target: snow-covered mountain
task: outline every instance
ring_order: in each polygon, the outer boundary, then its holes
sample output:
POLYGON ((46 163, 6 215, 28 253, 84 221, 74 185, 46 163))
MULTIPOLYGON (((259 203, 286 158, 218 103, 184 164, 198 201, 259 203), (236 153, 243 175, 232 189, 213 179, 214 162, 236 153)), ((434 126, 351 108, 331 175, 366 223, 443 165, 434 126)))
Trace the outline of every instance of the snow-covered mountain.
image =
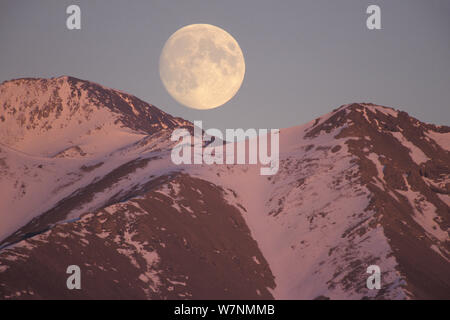
POLYGON ((173 117, 131 95, 115 90, 108 89, 100 85, 70 77, 62 77, 54 79, 21 79, 5 82, 0 87, 1 104, 0 133, 3 144, 28 154, 50 157, 60 157, 65 155, 78 156, 84 156, 93 153, 100 154, 119 148, 139 139, 139 135, 150 135, 165 129, 172 129, 179 126, 190 125, 187 121, 173 117))
MULTIPOLYGON (((123 166, 120 172, 126 172, 126 163, 136 159, 136 149, 156 157, 164 148, 168 149, 173 128, 192 126, 189 122, 173 117, 146 103, 132 96, 115 90, 107 89, 97 84, 68 77, 62 77, 55 79, 22 79, 6 82, 0 85, 0 168, 1 183, 0 208, 2 222, 0 226, 0 241, 33 218, 54 207, 61 200, 89 185, 96 179, 102 177, 123 166)), ((73 207, 82 210, 82 202, 78 201, 73 207)), ((92 203, 109 199, 92 199, 92 203)))
POLYGON ((0 298, 37 298, 240 299, 364 299, 450 298, 450 209, 450 128, 425 124, 398 110, 364 103, 345 105, 324 116, 302 126, 281 130, 279 172, 272 176, 261 176, 258 165, 174 165, 170 159, 172 130, 192 126, 189 122, 170 116, 130 95, 70 77, 53 79, 23 79, 2 83, 0 91, 0 298), (68 291, 66 267, 76 264, 82 269, 82 290, 68 291), (381 290, 368 290, 366 267, 377 264, 382 272, 381 290))

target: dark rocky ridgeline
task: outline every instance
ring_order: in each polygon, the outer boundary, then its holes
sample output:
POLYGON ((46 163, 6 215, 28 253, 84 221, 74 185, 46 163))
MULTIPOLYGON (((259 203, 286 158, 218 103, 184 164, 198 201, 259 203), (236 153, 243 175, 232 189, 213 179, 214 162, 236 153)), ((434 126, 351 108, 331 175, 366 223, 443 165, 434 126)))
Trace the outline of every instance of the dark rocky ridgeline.
MULTIPOLYGON (((132 95, 102 86, 95 83, 67 76, 56 78, 47 79, 35 78, 26 78, 7 81, 0 84, 0 96, 3 96, 1 107, 2 122, 19 121, 24 128, 31 129, 39 128, 52 130, 52 122, 60 117, 64 109, 69 110, 71 116, 82 115, 87 121, 97 109, 107 108, 117 116, 117 124, 134 130, 151 134, 163 129, 171 129, 182 126, 192 126, 190 122, 170 115, 132 95), (41 100, 42 96, 46 98, 41 100)), ((65 119, 70 122, 70 118, 65 119)))
POLYGON ((181 118, 173 117, 152 105, 145 102, 130 94, 107 88, 95 83, 78 79, 71 77, 65 77, 73 89, 72 96, 80 95, 80 91, 86 91, 88 96, 93 104, 103 104, 113 112, 120 115, 120 122, 126 127, 139 131, 143 131, 148 134, 152 134, 162 129, 172 129, 183 126, 192 127, 191 123, 181 118))
POLYGON ((274 279, 268 266, 238 209, 224 201, 224 189, 207 181, 181 174, 169 177, 162 177, 139 196, 81 216, 80 220, 59 225, 37 236, 30 238, 0 252, 0 298, 5 299, 210 299, 269 299, 273 298, 268 288, 275 288, 274 279), (81 290, 68 290, 66 286, 66 270, 69 265, 78 265, 81 269, 81 290))
POLYGON ((428 136, 428 132, 443 133, 450 133, 450 127, 425 124, 411 117, 407 113, 368 104, 354 104, 340 109, 329 119, 307 133, 311 137, 323 131, 329 132, 334 128, 343 128, 335 138, 351 138, 347 142, 350 152, 357 157, 356 161, 360 169, 360 182, 371 190, 371 201, 367 210, 375 210, 377 218, 372 224, 380 223, 399 264, 399 271, 406 280, 408 290, 413 298, 422 299, 450 299, 450 239, 448 235, 450 228, 450 212, 449 203, 441 195, 450 196, 450 152, 428 136), (435 217, 430 221, 421 221, 426 211, 431 209, 435 212, 435 217), (374 163, 374 157, 378 159, 382 173, 374 163))

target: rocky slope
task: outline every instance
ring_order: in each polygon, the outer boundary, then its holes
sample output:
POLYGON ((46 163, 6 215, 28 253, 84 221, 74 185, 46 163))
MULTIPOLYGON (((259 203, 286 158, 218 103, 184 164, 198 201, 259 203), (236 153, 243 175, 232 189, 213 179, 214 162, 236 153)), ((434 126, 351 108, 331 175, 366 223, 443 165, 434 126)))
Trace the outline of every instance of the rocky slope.
POLYGON ((75 203, 63 213, 58 209, 58 214, 63 220, 75 207, 82 207, 83 201, 76 194, 93 184, 97 178, 96 185, 103 184, 103 190, 109 190, 107 194, 94 200, 90 208, 97 207, 96 201, 106 204, 114 182, 130 172, 128 168, 140 152, 145 152, 155 159, 170 149, 170 134, 174 128, 193 127, 190 123, 181 119, 172 117, 156 108, 130 95, 89 82, 69 77, 62 77, 55 79, 22 79, 6 82, 0 85, 0 172, 1 181, 0 208, 2 222, 0 226, 0 240, 37 216, 52 209, 64 199, 74 198, 75 203))
POLYGON ((4 143, 0 147, 0 241, 0 298, 75 298, 202 299, 209 298, 364 299, 450 298, 449 238, 450 172, 450 128, 425 124, 397 110, 365 103, 346 105, 303 126, 281 130, 279 170, 275 176, 260 176, 259 165, 174 165, 170 159, 172 129, 191 126, 188 122, 172 117, 133 97, 89 82, 65 77, 56 79, 15 80, 0 85, 0 135, 4 143), (74 263, 82 269, 82 290, 68 291, 66 268, 74 263), (379 265, 382 273, 382 290, 370 290, 366 288, 367 265, 379 265))

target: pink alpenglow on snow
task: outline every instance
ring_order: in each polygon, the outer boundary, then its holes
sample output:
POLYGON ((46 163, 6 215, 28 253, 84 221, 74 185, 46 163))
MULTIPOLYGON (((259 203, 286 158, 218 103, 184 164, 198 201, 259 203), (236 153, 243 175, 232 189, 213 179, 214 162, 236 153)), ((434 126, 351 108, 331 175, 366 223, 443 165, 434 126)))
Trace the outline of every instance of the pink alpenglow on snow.
POLYGON ((140 299, 449 299, 450 277, 449 229, 450 173, 449 127, 423 123, 401 111, 366 103, 345 105, 307 124, 282 130, 233 130, 224 134, 213 129, 203 131, 201 125, 171 116, 131 95, 72 77, 53 79, 22 79, 5 82, 0 87, 0 299, 61 299, 65 298, 140 299), (66 270, 75 260, 82 271, 82 290, 75 293, 66 288, 66 270), (381 270, 381 290, 367 288, 368 268, 375 265, 381 270), (35 274, 47 274, 53 278, 49 282, 35 274))

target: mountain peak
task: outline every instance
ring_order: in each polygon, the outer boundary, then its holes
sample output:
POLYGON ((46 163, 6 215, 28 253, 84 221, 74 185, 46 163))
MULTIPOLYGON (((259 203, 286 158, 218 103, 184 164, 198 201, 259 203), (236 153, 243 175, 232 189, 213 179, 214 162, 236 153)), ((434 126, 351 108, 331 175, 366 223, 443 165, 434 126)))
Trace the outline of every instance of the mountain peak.
POLYGON ((308 130, 306 137, 312 137, 316 136, 321 132, 329 133, 336 129, 351 131, 354 136, 364 136, 370 128, 374 131, 381 132, 399 132, 408 131, 422 137, 426 132, 431 131, 442 133, 446 133, 450 132, 450 127, 444 126, 438 126, 422 122, 409 115, 408 113, 391 108, 370 103, 354 103, 344 105, 321 117, 316 119, 308 130))
POLYGON ((11 147, 27 153, 37 153, 43 155, 50 155, 58 152, 63 148, 91 140, 93 132, 102 132, 101 136, 111 138, 115 133, 123 136, 133 134, 146 135, 153 134, 162 130, 172 130, 177 127, 191 125, 187 121, 174 117, 143 101, 134 96, 87 81, 68 76, 63 76, 56 78, 45 79, 35 78, 27 78, 17 79, 5 82, 0 85, 0 135, 7 137, 3 143, 11 147))

